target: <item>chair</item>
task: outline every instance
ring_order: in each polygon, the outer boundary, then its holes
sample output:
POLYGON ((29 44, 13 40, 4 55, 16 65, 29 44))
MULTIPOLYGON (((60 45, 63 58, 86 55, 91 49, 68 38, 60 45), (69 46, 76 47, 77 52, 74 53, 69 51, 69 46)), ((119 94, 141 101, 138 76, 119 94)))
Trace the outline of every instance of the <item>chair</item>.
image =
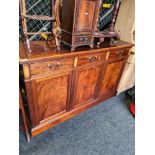
POLYGON ((51 7, 52 13, 51 11, 52 16, 50 17, 51 16, 37 15, 27 15, 26 12, 26 5, 25 0, 21 0, 19 1, 20 3, 20 14, 22 26, 23 32, 27 47, 28 47, 28 51, 31 53, 32 51, 30 45, 30 43, 28 37, 29 35, 33 35, 37 34, 42 35, 40 34, 49 35, 53 35, 55 39, 55 43, 58 50, 60 49, 60 45, 59 36, 60 38, 59 32, 60 28, 59 30, 60 25, 59 14, 59 10, 60 0, 52 0, 51 7), (28 32, 27 25, 27 21, 28 19, 33 20, 47 21, 51 21, 51 32, 28 32))

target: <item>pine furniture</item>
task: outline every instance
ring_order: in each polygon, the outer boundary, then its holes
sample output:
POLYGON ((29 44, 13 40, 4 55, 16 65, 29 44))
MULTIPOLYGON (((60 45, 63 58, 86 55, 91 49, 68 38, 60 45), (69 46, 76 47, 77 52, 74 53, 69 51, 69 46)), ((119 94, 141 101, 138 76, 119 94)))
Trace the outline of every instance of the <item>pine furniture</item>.
MULTIPOLYGON (((135 0, 130 1, 128 0, 123 0, 121 3, 121 4, 117 19, 115 26, 115 30, 119 33, 121 40, 132 43, 134 44, 135 42, 135 6, 135 0)), ((127 61, 124 71, 117 89, 118 93, 120 93, 127 90, 135 85, 135 52, 134 45, 131 49, 130 53, 131 53, 127 61)))

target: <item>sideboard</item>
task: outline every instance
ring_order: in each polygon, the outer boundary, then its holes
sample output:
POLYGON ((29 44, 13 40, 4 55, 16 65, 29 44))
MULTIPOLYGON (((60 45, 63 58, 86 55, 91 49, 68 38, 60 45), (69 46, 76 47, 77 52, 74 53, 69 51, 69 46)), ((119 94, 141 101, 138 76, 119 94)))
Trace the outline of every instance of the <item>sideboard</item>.
POLYGON ((129 53, 132 44, 122 41, 118 41, 115 46, 111 46, 106 43, 99 48, 90 49, 89 47, 79 47, 73 52, 63 48, 59 51, 48 43, 43 41, 32 41, 31 44, 32 53, 27 52, 27 49, 24 43, 20 43, 20 62, 23 71, 26 90, 26 94, 28 102, 28 106, 30 114, 30 129, 32 137, 33 137, 60 123, 65 121, 94 106, 117 94, 117 87, 123 71, 125 65, 130 52, 129 53))

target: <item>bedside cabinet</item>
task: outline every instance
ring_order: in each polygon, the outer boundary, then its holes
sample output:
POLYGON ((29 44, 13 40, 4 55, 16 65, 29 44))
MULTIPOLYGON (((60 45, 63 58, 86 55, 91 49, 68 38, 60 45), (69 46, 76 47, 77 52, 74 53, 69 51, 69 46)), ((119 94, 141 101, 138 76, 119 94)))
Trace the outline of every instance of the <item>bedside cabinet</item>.
POLYGON ((62 3, 62 19, 61 23, 62 23, 61 27, 62 31, 62 43, 63 43, 70 46, 71 47, 71 51, 74 51, 77 46, 88 45, 92 48, 93 48, 94 34, 96 30, 98 18, 99 10, 102 3, 102 0, 63 0, 62 3))

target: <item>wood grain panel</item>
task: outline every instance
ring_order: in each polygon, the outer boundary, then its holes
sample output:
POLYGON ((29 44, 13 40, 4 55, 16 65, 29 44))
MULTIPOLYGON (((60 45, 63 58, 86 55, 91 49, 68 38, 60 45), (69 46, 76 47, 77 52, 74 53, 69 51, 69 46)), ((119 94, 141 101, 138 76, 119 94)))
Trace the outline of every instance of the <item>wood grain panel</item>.
POLYGON ((118 62, 114 62, 107 64, 107 66, 105 72, 103 73, 100 85, 99 96, 103 96, 104 94, 109 92, 114 91, 115 86, 117 81, 120 76, 119 75, 121 71, 123 63, 123 61, 116 61, 118 62))
POLYGON ((69 119, 74 117, 79 114, 91 108, 92 107, 93 107, 112 97, 117 94, 115 93, 117 92, 113 92, 108 94, 107 94, 101 98, 100 98, 93 100, 87 104, 85 104, 81 106, 77 107, 77 108, 72 110, 67 113, 62 114, 61 116, 54 121, 53 120, 49 120, 48 123, 43 122, 38 126, 34 128, 31 130, 32 136, 33 137, 57 125, 58 124, 59 124, 69 119))
POLYGON ((106 53, 100 53, 85 55, 80 56, 79 55, 78 66, 89 65, 96 63, 101 63, 105 61, 106 59, 106 54, 108 53, 104 52, 106 53))
POLYGON ((123 50, 118 50, 110 51, 109 53, 108 60, 112 60, 119 59, 125 57, 129 54, 129 50, 125 50, 127 49, 123 50))
POLYGON ((39 63, 35 63, 30 65, 31 76, 32 78, 35 77, 44 75, 49 74, 53 74, 60 73, 65 71, 69 71, 73 69, 73 59, 59 59, 61 60, 56 60, 50 61, 39 63))
POLYGON ((83 69, 78 71, 77 80, 77 85, 76 90, 75 105, 81 104, 89 100, 92 100, 94 97, 95 90, 98 78, 98 76, 100 71, 100 67, 98 66, 99 67, 95 67, 83 69))
POLYGON ((62 75, 64 76, 55 77, 57 78, 52 78, 50 79, 37 82, 38 101, 39 112, 40 116, 40 121, 45 119, 49 117, 59 113, 65 111, 67 107, 67 99, 68 89, 69 75, 62 75))
POLYGON ((95 10, 96 2, 96 0, 91 1, 85 0, 77 0, 77 3, 79 3, 77 9, 77 18, 76 23, 77 21, 76 28, 76 32, 92 32, 93 30, 93 22, 95 10))

